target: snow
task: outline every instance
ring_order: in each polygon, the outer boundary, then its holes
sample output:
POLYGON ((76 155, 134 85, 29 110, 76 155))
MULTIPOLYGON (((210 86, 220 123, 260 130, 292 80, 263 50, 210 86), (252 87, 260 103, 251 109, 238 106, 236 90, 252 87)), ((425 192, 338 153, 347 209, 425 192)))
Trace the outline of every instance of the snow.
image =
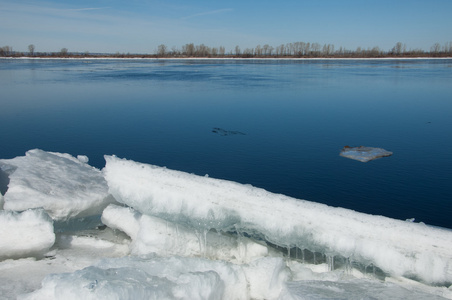
POLYGON ((54 220, 61 220, 65 221, 72 218, 88 216, 100 214, 104 208, 115 200, 108 193, 108 189, 101 172, 87 164, 88 158, 80 155, 78 160, 68 154, 54 153, 35 149, 27 152, 26 156, 0 160, 0 167, 9 177, 8 189, 4 197, 4 210, 11 210, 20 211, 32 208, 43 207, 54 220))
POLYGON ((27 151, 26 156, 0 161, 0 201, 4 200, 4 209, 0 209, 0 294, 2 299, 251 299, 389 299, 452 299, 452 231, 417 223, 364 214, 272 193, 252 186, 190 174, 106 155, 106 167, 101 171, 89 166, 87 157, 36 150, 27 151))
POLYGON ((398 276, 416 276, 429 283, 452 282, 452 232, 416 223, 396 220, 379 216, 368 215, 349 210, 291 198, 280 194, 274 194, 252 186, 185 173, 151 165, 143 164, 111 156, 106 156, 105 176, 112 194, 117 200, 145 214, 155 216, 173 223, 180 224, 198 232, 235 230, 253 236, 261 237, 270 242, 282 247, 296 247, 324 253, 330 256, 338 255, 366 265, 373 263, 386 272, 398 276))
POLYGON ((364 146, 354 147, 345 146, 340 152, 340 156, 360 161, 362 162, 366 162, 380 158, 385 157, 391 156, 393 153, 384 149, 381 148, 367 147, 364 146))
POLYGON ((47 252, 54 243, 55 239, 55 235, 53 229, 53 222, 48 215, 43 209, 31 209, 20 213, 12 211, 8 211, 0 210, 0 259, 36 256, 40 256, 47 252))
POLYGON ((274 298, 278 296, 284 282, 287 278, 283 275, 286 268, 282 258, 263 258, 250 265, 239 266, 227 262, 207 260, 200 258, 182 258, 178 257, 164 258, 149 256, 151 257, 127 257, 120 259, 109 259, 101 261, 98 264, 73 273, 57 274, 48 276, 43 282, 43 288, 20 298, 21 299, 78 299, 82 298, 87 299, 173 299, 262 299, 267 296, 274 298), (247 279, 250 275, 255 277, 255 282, 251 281, 251 286, 248 293, 247 284, 247 279), (262 277, 256 277, 252 272, 258 272, 262 277))

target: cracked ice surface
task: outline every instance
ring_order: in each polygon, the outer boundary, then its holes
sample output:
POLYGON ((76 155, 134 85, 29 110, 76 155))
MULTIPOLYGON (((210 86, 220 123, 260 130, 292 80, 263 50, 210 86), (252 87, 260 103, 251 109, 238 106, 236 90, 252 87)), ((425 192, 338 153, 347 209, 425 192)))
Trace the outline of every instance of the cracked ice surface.
POLYGON ((391 275, 415 277, 430 283, 452 282, 452 231, 428 226, 424 224, 408 222, 360 213, 347 209, 331 207, 325 205, 271 193, 259 188, 228 181, 199 176, 110 156, 105 156, 107 164, 103 171, 109 186, 109 191, 118 201, 128 205, 143 214, 157 217, 202 232, 214 229, 221 231, 235 230, 257 236, 282 247, 294 246, 324 253, 328 255, 340 255, 365 264, 372 263, 391 275))

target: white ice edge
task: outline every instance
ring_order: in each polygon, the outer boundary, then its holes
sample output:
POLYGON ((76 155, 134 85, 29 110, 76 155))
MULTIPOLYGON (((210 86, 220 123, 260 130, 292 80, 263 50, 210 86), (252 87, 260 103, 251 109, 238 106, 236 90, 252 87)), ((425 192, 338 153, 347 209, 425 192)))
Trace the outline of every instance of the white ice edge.
POLYGON ((106 166, 103 171, 109 186, 110 193, 119 201, 145 214, 153 216, 200 231, 217 230, 235 230, 255 236, 260 235, 270 242, 283 247, 296 247, 324 253, 331 256, 340 255, 365 264, 372 263, 391 275, 415 277, 430 283, 452 282, 452 231, 440 229, 422 224, 402 221, 379 216, 369 215, 342 208, 337 208, 268 192, 262 189, 229 181, 204 177, 132 161, 111 156, 105 156, 106 166))

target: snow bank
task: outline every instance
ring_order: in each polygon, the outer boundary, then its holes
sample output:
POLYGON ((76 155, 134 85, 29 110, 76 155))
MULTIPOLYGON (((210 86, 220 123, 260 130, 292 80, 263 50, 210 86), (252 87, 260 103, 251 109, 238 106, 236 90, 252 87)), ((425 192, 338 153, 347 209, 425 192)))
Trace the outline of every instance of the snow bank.
POLYGON ((239 263, 248 263, 258 258, 261 258, 269 255, 269 248, 245 237, 237 236, 232 236, 227 234, 210 231, 205 233, 198 232, 179 224, 170 223, 159 218, 148 215, 144 215, 130 208, 122 207, 114 205, 110 205, 104 211, 102 217, 102 222, 109 227, 113 229, 118 229, 124 232, 132 238, 131 249, 131 254, 136 255, 144 255, 154 253, 163 256, 175 255, 188 257, 193 256, 203 256, 213 259, 217 259, 239 263))
POLYGON ((0 168, 3 174, 7 174, 8 187, 4 196, 4 209, 17 211, 21 211, 31 208, 43 207, 54 220, 60 220, 64 221, 72 218, 96 215, 100 215, 103 209, 115 200, 108 193, 108 188, 105 180, 99 170, 88 165, 86 156, 81 156, 77 159, 68 154, 54 153, 36 149, 26 152, 26 156, 0 160, 0 168))
POLYGON ((0 259, 26 257, 35 256, 39 257, 46 253, 55 242, 55 235, 53 229, 53 222, 48 215, 43 209, 31 209, 20 213, 9 211, 0 210, 0 259))
POLYGON ((373 264, 392 275, 399 276, 415 277, 430 283, 452 282, 452 231, 435 228, 423 224, 401 221, 379 216, 368 215, 341 208, 337 208, 271 193, 261 189, 228 181, 199 176, 118 158, 114 156, 105 156, 107 164, 103 171, 111 193, 117 200, 128 205, 143 214, 155 217, 178 224, 205 234, 211 229, 219 231, 235 230, 246 233, 251 236, 262 238, 282 247, 296 247, 324 253, 330 256, 339 255, 364 264, 373 264))
POLYGON ((149 257, 127 257, 118 259, 106 259, 98 264, 73 273, 57 274, 47 276, 43 282, 41 289, 18 298, 23 300, 40 299, 179 299, 275 299, 280 293, 287 278, 287 272, 282 259, 268 258, 257 261, 255 265, 263 265, 244 270, 248 268, 221 261, 215 261, 199 258, 187 258, 173 257, 169 258, 149 257), (263 278, 257 278, 262 273, 266 273, 263 278), (259 284, 254 286, 255 281, 259 284), (250 276, 255 278, 249 280, 250 276), (255 272, 256 268, 259 272, 255 272))

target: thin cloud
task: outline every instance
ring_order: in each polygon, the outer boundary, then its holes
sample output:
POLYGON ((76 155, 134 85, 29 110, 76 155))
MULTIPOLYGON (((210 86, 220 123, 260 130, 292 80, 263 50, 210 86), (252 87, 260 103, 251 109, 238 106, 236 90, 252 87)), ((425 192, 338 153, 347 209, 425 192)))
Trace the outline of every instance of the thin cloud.
POLYGON ((185 20, 202 16, 209 15, 217 14, 222 13, 233 11, 233 9, 228 8, 226 9, 221 9, 212 11, 204 12, 196 14, 195 14, 181 18, 183 20, 185 20))
POLYGON ((83 11, 98 10, 107 9, 111 7, 98 7, 96 8, 84 8, 68 9, 57 9, 60 11, 83 11))

